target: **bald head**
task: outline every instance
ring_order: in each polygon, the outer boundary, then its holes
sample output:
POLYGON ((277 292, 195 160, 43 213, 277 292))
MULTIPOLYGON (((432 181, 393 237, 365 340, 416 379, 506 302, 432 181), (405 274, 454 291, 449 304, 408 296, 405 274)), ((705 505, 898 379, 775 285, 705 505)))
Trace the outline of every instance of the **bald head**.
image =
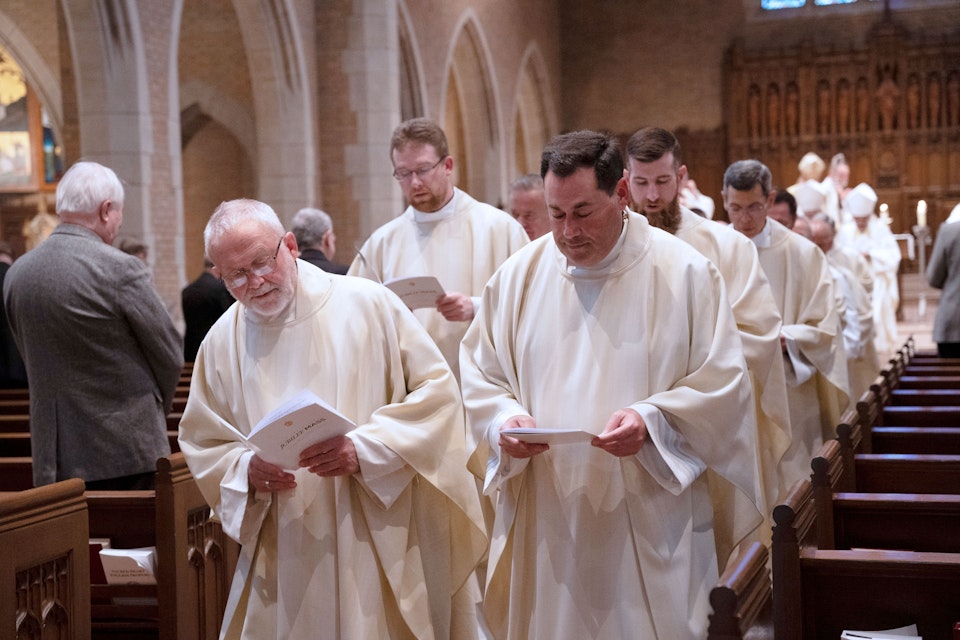
POLYGON ((808 239, 812 239, 811 229, 809 222, 806 218, 798 216, 795 220, 792 229, 792 231, 808 239))
POLYGON ((828 216, 824 214, 819 214, 814 217, 810 223, 811 231, 811 239, 824 253, 828 253, 833 247, 836 231, 832 219, 828 216))

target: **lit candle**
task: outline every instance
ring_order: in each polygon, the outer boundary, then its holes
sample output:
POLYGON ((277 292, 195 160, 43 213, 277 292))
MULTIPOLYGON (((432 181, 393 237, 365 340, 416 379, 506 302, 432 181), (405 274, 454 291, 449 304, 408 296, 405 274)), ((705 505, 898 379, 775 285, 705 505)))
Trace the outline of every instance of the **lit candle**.
POLYGON ((927 227, 926 223, 927 205, 924 200, 919 200, 917 206, 917 225, 920 227, 927 227))
POLYGON ((880 217, 883 219, 889 219, 888 209, 888 205, 885 203, 881 203, 880 208, 880 217))

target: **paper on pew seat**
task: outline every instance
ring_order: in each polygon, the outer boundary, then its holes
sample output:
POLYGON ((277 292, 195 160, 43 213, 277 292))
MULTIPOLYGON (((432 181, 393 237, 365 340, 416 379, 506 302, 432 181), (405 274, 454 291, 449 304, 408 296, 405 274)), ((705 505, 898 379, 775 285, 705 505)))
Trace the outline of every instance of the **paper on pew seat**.
POLYGON ((848 630, 844 630, 841 635, 841 640, 922 640, 922 637, 918 635, 918 630, 915 624, 899 628, 874 631, 848 630))
POLYGON ((128 549, 101 549, 100 556, 106 579, 108 584, 156 584, 156 546, 128 549))

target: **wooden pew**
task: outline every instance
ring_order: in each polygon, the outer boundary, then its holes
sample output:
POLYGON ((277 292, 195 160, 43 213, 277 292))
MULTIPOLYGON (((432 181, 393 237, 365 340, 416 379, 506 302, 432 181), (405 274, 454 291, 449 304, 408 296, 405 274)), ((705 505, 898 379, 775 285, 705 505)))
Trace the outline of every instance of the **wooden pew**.
POLYGON ((12 457, 0 458, 0 492, 15 492, 33 489, 32 460, 29 456, 14 456, 12 457))
POLYGON ((75 479, 17 493, 0 494, 0 581, 8 590, 0 599, 0 638, 69 638, 75 640, 90 640, 90 604, 87 512, 82 480, 75 479))
POLYGON ((960 536, 955 535, 960 526, 960 486, 954 494, 888 493, 857 492, 848 490, 856 484, 856 479, 843 468, 846 460, 837 441, 826 442, 811 463, 812 473, 810 481, 801 479, 800 483, 810 482, 811 490, 799 489, 799 494, 807 498, 812 497, 815 509, 815 537, 817 549, 875 548, 920 551, 939 551, 960 552, 960 536))
POLYGON ((960 455, 960 427, 926 427, 885 426, 872 428, 871 435, 872 453, 885 454, 907 454, 960 455))
POLYGON ((161 640, 196 640, 217 638, 240 547, 225 535, 215 521, 186 465, 181 453, 158 460, 156 489, 152 492, 88 492, 91 537, 110 537, 115 548, 146 546, 157 546, 158 573, 156 586, 112 585, 91 585, 94 637, 157 637, 161 640), (157 605, 118 605, 112 600, 118 597, 156 598, 157 605))
POLYGON ((827 550, 805 549, 800 552, 800 581, 788 596, 798 597, 802 605, 801 635, 792 630, 781 635, 778 629, 777 640, 809 639, 836 640, 844 629, 882 629, 917 624, 919 634, 926 640, 950 640, 960 606, 960 554, 872 550, 827 550))
POLYGON ((905 389, 901 387, 892 391, 889 398, 888 404, 892 406, 956 406, 960 401, 960 390, 935 388, 923 389, 905 389))
POLYGON ((865 432, 861 425, 841 423, 838 427, 838 439, 826 442, 811 463, 816 484, 819 465, 836 465, 833 449, 837 449, 839 458, 843 460, 841 481, 833 483, 837 490, 863 492, 937 494, 960 493, 960 454, 949 453, 957 448, 956 428, 873 427, 872 432, 878 440, 875 446, 889 449, 898 438, 902 448, 912 447, 920 451, 889 453, 885 452, 859 453, 862 449, 861 433, 865 432), (936 448, 938 442, 943 443, 943 451, 925 452, 936 448), (922 439, 925 431, 931 440, 922 439))
POLYGON ((903 454, 855 454, 855 489, 860 492, 893 493, 915 493, 936 494, 960 492, 960 456, 953 455, 903 454))
MULTIPOLYGON (((4 433, 0 432, 0 458, 11 457, 31 457, 30 438, 30 434, 22 432, 14 433, 4 433)), ((167 430, 168 441, 171 448, 171 452, 175 453, 179 451, 178 431, 174 430, 167 430)))
POLYGON ((775 636, 778 640, 837 639, 844 628, 872 629, 891 628, 916 623, 923 638, 948 640, 960 605, 960 554, 862 549, 852 550, 817 549, 819 524, 810 481, 802 480, 794 484, 784 503, 775 507, 772 558, 774 587, 773 602, 775 636))
POLYGON ((28 414, 14 414, 12 415, 0 414, 0 432, 6 433, 21 432, 25 432, 29 433, 30 427, 28 414))
POLYGON ((919 376, 910 374, 900 377, 899 389, 945 389, 960 390, 960 375, 923 375, 919 376))
POLYGON ((738 556, 734 562, 730 562, 710 594, 712 612, 709 619, 708 640, 741 640, 752 637, 772 637, 772 590, 770 572, 767 565, 769 554, 767 548, 758 542, 754 542, 738 556))
POLYGON ((960 406, 883 406, 882 424, 889 426, 917 426, 940 427, 960 427, 960 406))
POLYGON ((21 389, 0 389, 0 400, 12 400, 29 399, 29 390, 25 388, 21 389))

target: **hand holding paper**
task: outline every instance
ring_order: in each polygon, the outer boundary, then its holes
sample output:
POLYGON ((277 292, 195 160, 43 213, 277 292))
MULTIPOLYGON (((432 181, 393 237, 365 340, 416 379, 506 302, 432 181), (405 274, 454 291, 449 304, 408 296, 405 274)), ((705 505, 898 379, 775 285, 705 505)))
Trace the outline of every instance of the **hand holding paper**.
POLYGON ((300 455, 308 446, 326 441, 335 436, 341 436, 353 429, 356 425, 323 400, 307 389, 305 389, 266 416, 256 425, 247 438, 248 445, 265 461, 285 469, 295 470, 300 467, 300 455))
POLYGON ((390 280, 383 283, 401 299, 408 308, 412 310, 420 308, 435 308, 437 299, 445 293, 438 280, 431 276, 401 278, 390 280))

